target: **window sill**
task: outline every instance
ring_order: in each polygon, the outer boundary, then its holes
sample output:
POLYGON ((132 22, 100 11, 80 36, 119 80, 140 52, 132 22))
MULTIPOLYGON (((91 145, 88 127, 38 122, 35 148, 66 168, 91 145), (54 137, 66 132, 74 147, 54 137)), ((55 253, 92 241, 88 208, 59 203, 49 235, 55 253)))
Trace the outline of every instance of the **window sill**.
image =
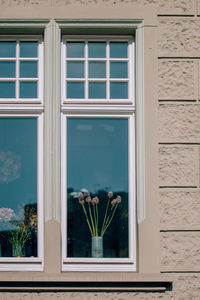
MULTIPOLYGON (((133 276, 127 280, 126 276, 117 281, 113 280, 105 280, 105 276, 105 274, 101 276, 104 280, 95 280, 95 277, 91 280, 80 280, 71 277, 69 282, 63 275, 57 276, 41 276, 41 273, 39 277, 37 276, 26 276, 26 281, 20 277, 16 283, 16 277, 12 276, 8 283, 8 278, 4 277, 0 284, 0 291, 30 291, 43 292, 47 291, 58 292, 120 292, 134 292, 138 291, 143 292, 164 292, 172 289, 172 279, 164 275, 164 276, 160 274, 158 275, 153 274, 139 275, 138 274, 133 276)), ((87 277, 83 279, 88 279, 87 277)))

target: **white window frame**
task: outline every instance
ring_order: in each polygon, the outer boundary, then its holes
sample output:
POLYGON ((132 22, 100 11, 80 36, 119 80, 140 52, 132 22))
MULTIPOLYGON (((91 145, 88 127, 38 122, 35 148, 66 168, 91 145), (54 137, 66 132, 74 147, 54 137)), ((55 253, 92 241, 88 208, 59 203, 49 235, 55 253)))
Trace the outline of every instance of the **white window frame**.
POLYGON ((0 98, 0 105, 1 103, 12 104, 43 104, 43 65, 44 61, 43 56, 43 39, 41 35, 36 35, 22 36, 16 35, 4 36, 0 35, 0 41, 16 41, 16 57, 6 57, 0 58, 0 62, 3 61, 15 61, 16 63, 16 76, 12 78, 0 78, 0 82, 5 81, 11 81, 11 82, 15 81, 16 83, 15 96, 17 97, 13 98, 0 98), (19 75, 19 62, 21 61, 37 61, 38 63, 38 77, 36 78, 20 78, 19 75), (22 41, 38 41, 38 57, 36 58, 26 57, 28 58, 21 58, 19 55, 19 42, 22 41), (37 98, 21 98, 16 96, 19 95, 19 84, 20 80, 24 82, 29 82, 29 81, 33 82, 33 81, 38 83, 37 88, 37 98))
POLYGON ((90 103, 103 104, 134 104, 135 100, 135 96, 134 84, 130 84, 130 82, 134 82, 134 41, 133 36, 129 35, 107 36, 98 35, 94 36, 93 35, 87 36, 80 36, 64 35, 62 39, 61 48, 61 87, 61 104, 79 103, 92 104, 90 103), (85 99, 66 99, 66 61, 81 61, 85 62, 84 72, 85 76, 82 78, 78 78, 70 79, 70 81, 81 81, 85 80, 85 99), (86 43, 85 48, 86 46, 85 57, 83 58, 66 58, 66 41, 81 41, 86 43), (116 81, 123 82, 123 81, 128 82, 128 99, 110 99, 109 81, 118 82, 116 81), (106 61, 106 79, 94 78, 90 79, 88 76, 88 61, 106 61), (123 62, 123 61, 128 63, 128 78, 126 79, 121 78, 115 79, 110 78, 110 71, 109 62, 111 61, 116 61, 123 62), (88 81, 102 82, 106 82, 106 99, 96 99, 88 98, 88 81), (114 42, 128 42, 128 58, 110 58, 109 53, 109 41, 114 42), (92 42, 105 41, 106 43, 106 58, 88 58, 88 42, 92 42))
POLYGON ((135 118, 133 114, 121 114, 120 112, 113 114, 106 113, 106 108, 104 106, 105 112, 101 114, 88 113, 86 109, 84 113, 74 114, 61 114, 61 134, 62 138, 61 147, 61 164, 62 168, 61 181, 61 202, 62 208, 61 212, 62 226, 62 271, 136 271, 136 213, 135 190, 135 118), (67 118, 111 118, 128 119, 128 158, 129 166, 128 170, 129 178, 129 226, 129 258, 67 258, 66 254, 67 220, 67 196, 66 192, 67 182, 67 149, 66 122, 67 118))
POLYGON ((44 252, 43 237, 44 233, 43 218, 43 114, 31 114, 27 113, 23 114, 18 114, 14 113, 4 114, 1 111, 0 118, 37 118, 37 217, 38 215, 37 222, 37 235, 38 247, 37 251, 38 253, 38 257, 23 257, 19 258, 13 257, 0 257, 0 271, 42 271, 43 269, 44 252))

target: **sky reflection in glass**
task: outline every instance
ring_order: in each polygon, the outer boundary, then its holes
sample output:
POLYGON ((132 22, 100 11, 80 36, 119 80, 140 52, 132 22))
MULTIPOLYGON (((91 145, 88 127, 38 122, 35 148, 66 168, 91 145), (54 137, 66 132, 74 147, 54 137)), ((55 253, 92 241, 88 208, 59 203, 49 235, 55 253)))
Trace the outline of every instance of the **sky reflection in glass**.
POLYGON ((123 191, 128 192, 128 121, 124 119, 105 119, 101 118, 97 119, 90 118, 86 119, 80 118, 75 118, 67 120, 67 135, 68 139, 67 144, 67 169, 68 187, 72 188, 76 191, 80 191, 80 189, 85 188, 93 192, 98 188, 104 189, 108 188, 114 191, 123 191))

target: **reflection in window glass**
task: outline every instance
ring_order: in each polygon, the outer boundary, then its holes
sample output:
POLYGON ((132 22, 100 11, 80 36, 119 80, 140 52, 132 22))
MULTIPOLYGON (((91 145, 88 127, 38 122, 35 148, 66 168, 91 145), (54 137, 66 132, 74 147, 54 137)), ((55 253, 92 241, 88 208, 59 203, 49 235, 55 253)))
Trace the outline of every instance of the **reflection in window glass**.
POLYGON ((1 194, 0 217, 0 256, 5 257, 19 257, 23 256, 28 257, 37 257, 37 122, 36 118, 0 118, 0 188, 1 194))
POLYGON ((20 82, 20 98, 37 98, 37 82, 20 82))
POLYGON ((0 82, 0 98, 15 98, 15 82, 10 82, 12 81, 7 82, 4 81, 0 82))
POLYGON ((84 56, 84 47, 85 43, 83 42, 68 42, 67 45, 67 57, 70 58, 83 58, 84 56))
POLYGON ((91 118, 69 118, 67 121, 67 257, 95 257, 126 258, 129 256, 128 245, 128 141, 128 120, 116 118, 101 118, 97 119, 91 118), (92 236, 102 237, 102 249, 99 254, 94 252, 94 239, 92 236))
POLYGON ((32 41, 23 41, 25 42, 20 42, 20 57, 36 57, 38 56, 37 51, 38 46, 38 42, 32 41))
POLYGON ((37 76, 37 62, 23 61, 21 62, 20 63, 20 77, 23 78, 36 78, 37 76))
POLYGON ((127 54, 128 44, 127 42, 111 42, 110 45, 110 57, 113 58, 127 58, 127 54))
POLYGON ((16 42, 14 41, 1 41, 0 44, 0 57, 15 57, 16 55, 16 42))
POLYGON ((88 57, 91 58, 105 58, 106 56, 106 42, 88 42, 88 57))
POLYGON ((15 76, 15 62, 3 61, 1 61, 0 64, 0 77, 3 78, 14 78, 15 76))

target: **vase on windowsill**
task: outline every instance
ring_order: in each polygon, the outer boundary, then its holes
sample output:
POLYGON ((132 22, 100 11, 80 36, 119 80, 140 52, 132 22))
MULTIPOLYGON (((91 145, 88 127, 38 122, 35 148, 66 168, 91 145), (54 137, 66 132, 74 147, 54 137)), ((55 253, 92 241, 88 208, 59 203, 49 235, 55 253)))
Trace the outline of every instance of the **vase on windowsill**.
POLYGON ((91 243, 91 250, 92 258, 102 258, 103 256, 103 237, 97 236, 92 236, 91 243))
POLYGON ((25 255, 25 248, 23 247, 22 246, 20 243, 13 243, 12 246, 12 253, 13 257, 24 257, 25 255))

